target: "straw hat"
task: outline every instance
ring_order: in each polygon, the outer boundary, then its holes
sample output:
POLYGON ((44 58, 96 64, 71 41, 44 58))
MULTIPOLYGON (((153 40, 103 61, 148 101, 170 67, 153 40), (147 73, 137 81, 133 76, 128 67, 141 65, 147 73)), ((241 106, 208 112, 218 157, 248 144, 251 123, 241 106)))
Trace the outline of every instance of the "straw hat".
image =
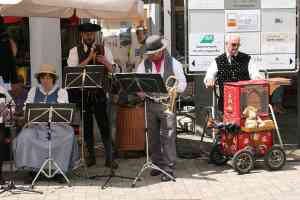
POLYGON ((39 72, 35 74, 35 76, 37 79, 39 75, 43 73, 47 74, 51 74, 55 75, 56 78, 58 78, 58 75, 56 73, 56 67, 54 65, 48 64, 41 64, 40 67, 39 72))
POLYGON ((143 54, 150 55, 148 54, 153 54, 163 50, 167 47, 167 42, 163 38, 158 35, 152 35, 147 38, 145 42, 145 53, 143 54))

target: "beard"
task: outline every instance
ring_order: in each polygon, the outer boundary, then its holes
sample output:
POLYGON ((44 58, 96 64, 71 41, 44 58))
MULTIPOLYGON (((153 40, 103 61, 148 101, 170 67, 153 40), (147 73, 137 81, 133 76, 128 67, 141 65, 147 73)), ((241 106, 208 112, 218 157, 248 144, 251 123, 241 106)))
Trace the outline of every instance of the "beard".
POLYGON ((92 47, 92 46, 95 41, 94 39, 86 39, 88 40, 84 40, 84 42, 88 47, 92 47))

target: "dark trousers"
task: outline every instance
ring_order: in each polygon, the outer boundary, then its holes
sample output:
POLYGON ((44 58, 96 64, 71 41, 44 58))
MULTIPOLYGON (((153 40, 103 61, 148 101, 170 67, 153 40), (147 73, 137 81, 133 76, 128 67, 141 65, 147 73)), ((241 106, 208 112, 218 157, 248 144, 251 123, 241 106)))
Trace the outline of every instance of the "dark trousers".
POLYGON ((150 139, 151 154, 151 158, 152 162, 164 170, 168 172, 172 172, 175 168, 176 156, 176 113, 168 113, 164 112, 165 106, 157 103, 147 102, 147 109, 148 131, 150 139))
POLYGON ((95 143, 93 135, 93 129, 94 131, 93 122, 93 115, 94 115, 98 126, 100 130, 102 140, 104 145, 105 153, 106 160, 112 160, 112 142, 110 133, 109 122, 106 111, 107 107, 106 103, 106 99, 102 97, 103 98, 97 97, 99 98, 93 98, 92 100, 88 98, 87 99, 84 103, 84 111, 85 109, 84 118, 84 139, 87 145, 87 146, 89 153, 95 154, 94 153, 94 143, 95 143))
POLYGON ((5 157, 5 151, 4 153, 5 149, 4 143, 5 135, 4 128, 0 127, 0 178, 1 180, 2 172, 2 167, 3 161, 5 157))

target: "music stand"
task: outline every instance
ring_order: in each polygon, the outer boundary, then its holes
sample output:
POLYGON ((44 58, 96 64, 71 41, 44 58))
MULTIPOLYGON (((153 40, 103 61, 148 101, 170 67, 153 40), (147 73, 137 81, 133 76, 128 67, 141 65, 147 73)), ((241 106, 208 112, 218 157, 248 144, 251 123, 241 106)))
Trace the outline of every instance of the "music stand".
POLYGON ((84 130, 84 112, 85 114, 84 105, 84 89, 101 88, 105 85, 105 78, 106 70, 104 66, 105 65, 87 65, 85 66, 69 66, 64 68, 64 76, 65 74, 64 85, 65 89, 69 90, 70 89, 80 89, 81 91, 81 139, 82 143, 81 147, 81 151, 80 166, 83 166, 85 171, 86 179, 88 176, 87 167, 84 156, 84 135, 85 137, 84 130))
MULTIPOLYGON (((146 74, 138 73, 120 73, 115 76, 119 83, 120 88, 127 92, 128 94, 132 93, 134 94, 138 92, 150 93, 167 94, 167 90, 160 74, 152 74, 144 73, 146 74)), ((150 159, 149 154, 149 147, 147 121, 147 99, 151 99, 152 97, 150 95, 146 95, 145 102, 144 110, 145 116, 144 115, 145 121, 145 125, 146 147, 146 161, 132 183, 131 187, 135 187, 136 183, 139 179, 145 169, 150 168, 158 170, 164 174, 171 178, 171 180, 175 181, 175 178, 164 170, 159 167, 153 163, 150 159)))
MULTIPOLYGON (((95 175, 88 178, 92 179, 99 178, 103 178, 107 177, 107 179, 103 185, 100 187, 103 189, 105 189, 107 184, 108 184, 113 177, 122 178, 120 179, 125 179, 134 180, 134 178, 132 177, 117 175, 116 175, 111 163, 110 168, 110 173, 105 175, 95 175)), ((114 67, 116 66, 113 66, 113 69, 111 73, 111 79, 112 79, 110 83, 110 95, 113 91, 111 90, 116 89, 118 89, 113 87, 118 85, 113 85, 113 83, 115 79, 114 75, 116 75, 112 72, 114 72, 114 67)), ((109 143, 112 144, 112 135, 110 132, 109 137, 109 143)), ((113 153, 111 150, 111 158, 113 157, 112 154, 113 153)), ((110 112, 112 112, 111 108, 113 107, 110 107, 110 112)))
MULTIPOLYGON (((31 192, 36 193, 43 194, 43 192, 39 191, 32 190, 31 188, 27 188, 23 186, 17 186, 15 185, 15 181, 13 177, 13 164, 11 164, 10 167, 10 180, 9 180, 7 185, 5 186, 1 186, 0 189, 0 194, 1 194, 8 191, 14 194, 16 193, 15 191, 17 190, 27 192, 31 192)), ((5 124, 4 126, 5 128, 7 123, 9 127, 10 126, 13 126, 12 108, 13 104, 14 104, 12 100, 7 103, 6 103, 6 97, 4 94, 0 93, 0 99, 3 99, 5 99, 4 102, 1 100, 0 100, 2 104, 3 103, 7 104, 5 106, 0 112, 0 116, 4 112, 6 108, 10 110, 9 111, 10 118, 8 122, 8 124, 6 121, 2 121, 3 119, 1 119, 1 123, 1 124, 5 124)), ((13 157, 12 142, 13 134, 12 132, 10 137, 11 139, 11 140, 9 144, 10 148, 10 156, 9 156, 12 161, 13 157)), ((0 117, 2 118, 2 116, 0 117)), ((3 153, 2 151, 1 153, 3 153)))
POLYGON ((35 103, 26 104, 25 118, 28 124, 34 124, 47 123, 48 127, 48 136, 47 138, 49 142, 48 145, 48 158, 44 162, 32 182, 31 187, 33 188, 36 180, 42 172, 47 178, 52 178, 59 172, 64 178, 68 184, 68 186, 71 186, 70 180, 67 177, 56 162, 52 157, 52 153, 51 146, 52 146, 51 133, 52 132, 51 127, 52 123, 59 124, 70 124, 72 120, 75 104, 55 104, 35 103), (55 169, 54 173, 51 171, 55 169), (47 167, 47 172, 46 170, 47 167))

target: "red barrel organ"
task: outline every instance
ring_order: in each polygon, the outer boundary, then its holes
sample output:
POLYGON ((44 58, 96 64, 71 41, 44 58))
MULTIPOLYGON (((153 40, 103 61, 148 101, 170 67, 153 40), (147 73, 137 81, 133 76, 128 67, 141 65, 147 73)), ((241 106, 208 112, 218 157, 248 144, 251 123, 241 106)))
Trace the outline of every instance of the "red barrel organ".
POLYGON ((220 129, 220 139, 215 144, 212 149, 210 158, 212 162, 218 165, 224 164, 229 158, 233 159, 233 167, 240 173, 248 173, 254 166, 255 159, 264 157, 266 165, 271 169, 280 169, 285 163, 285 154, 282 148, 273 145, 273 131, 275 128, 273 121, 269 116, 269 83, 263 80, 252 80, 248 81, 244 81, 225 83, 224 88, 224 107, 223 124, 232 125, 239 127, 238 131, 228 131, 228 129, 220 129), (247 116, 248 109, 254 110, 252 114, 252 119, 247 116))

